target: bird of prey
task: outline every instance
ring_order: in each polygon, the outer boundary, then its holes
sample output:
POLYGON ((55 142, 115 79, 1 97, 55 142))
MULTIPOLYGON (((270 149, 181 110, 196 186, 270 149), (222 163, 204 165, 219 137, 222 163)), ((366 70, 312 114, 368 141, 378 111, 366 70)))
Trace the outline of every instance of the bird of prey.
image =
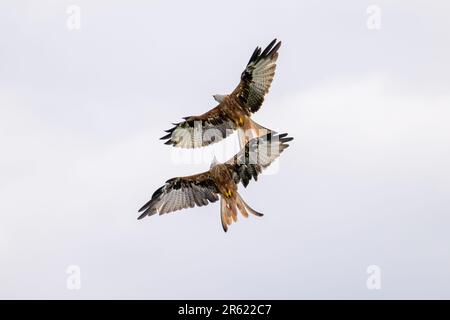
POLYGON ((159 213, 160 215, 190 207, 207 205, 220 199, 220 207, 222 227, 225 232, 233 221, 237 221, 238 210, 246 218, 250 213, 258 217, 263 215, 251 208, 241 197, 237 191, 239 181, 246 187, 252 179, 257 180, 259 174, 275 160, 286 147, 290 146, 286 143, 294 139, 286 134, 278 134, 270 132, 263 136, 249 140, 245 147, 232 158, 224 163, 219 163, 214 159, 209 171, 194 175, 169 179, 164 185, 155 191, 150 200, 138 211, 142 213, 138 218, 139 219, 159 213))
POLYGON ((263 50, 258 46, 254 51, 245 69, 241 75, 240 82, 233 92, 227 95, 213 95, 214 99, 219 103, 216 107, 201 115, 195 116, 183 117, 184 121, 178 123, 174 123, 174 127, 166 131, 167 135, 163 136, 160 140, 167 140, 165 144, 183 148, 195 148, 209 145, 218 142, 229 135, 237 129, 241 148, 253 137, 257 137, 269 131, 268 129, 258 124, 251 119, 251 115, 259 110, 270 87, 275 74, 276 64, 278 53, 281 43, 275 39, 263 50))

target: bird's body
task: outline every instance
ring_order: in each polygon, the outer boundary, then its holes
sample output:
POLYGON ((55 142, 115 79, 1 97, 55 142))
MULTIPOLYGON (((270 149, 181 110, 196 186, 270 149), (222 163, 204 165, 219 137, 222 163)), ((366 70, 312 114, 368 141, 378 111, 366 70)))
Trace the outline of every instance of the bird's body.
POLYGON ((165 185, 155 191, 150 200, 138 211, 142 213, 139 219, 158 213, 162 214, 186 208, 197 206, 203 206, 221 199, 221 219, 223 228, 226 232, 228 227, 233 221, 237 221, 238 210, 245 218, 251 213, 257 216, 262 216, 262 214, 254 210, 244 202, 238 192, 238 183, 242 182, 245 188, 253 177, 257 181, 258 174, 279 156, 282 151, 290 145, 286 143, 292 140, 287 134, 275 135, 269 133, 262 137, 250 140, 241 151, 228 161, 224 163, 213 163, 209 171, 190 176, 173 178, 167 181, 165 185))
POLYGON ((219 103, 216 107, 201 115, 195 116, 185 117, 183 122, 174 124, 174 127, 165 132, 169 133, 160 139, 166 140, 165 143, 176 147, 187 148, 195 148, 205 146, 219 141, 225 138, 234 131, 238 129, 241 146, 242 147, 252 138, 266 134, 269 130, 259 125, 251 119, 252 114, 258 111, 264 101, 264 97, 268 92, 275 74, 276 63, 281 42, 277 43, 275 38, 262 52, 258 46, 254 51, 245 69, 242 73, 240 82, 233 92, 227 95, 213 95, 214 99, 219 103), (210 132, 214 130, 214 134, 210 132))
POLYGON ((222 197, 229 198, 233 197, 237 193, 237 188, 236 184, 233 179, 232 173, 228 166, 224 164, 218 163, 220 164, 213 165, 210 171, 210 175, 212 179, 217 187, 217 191, 222 197))

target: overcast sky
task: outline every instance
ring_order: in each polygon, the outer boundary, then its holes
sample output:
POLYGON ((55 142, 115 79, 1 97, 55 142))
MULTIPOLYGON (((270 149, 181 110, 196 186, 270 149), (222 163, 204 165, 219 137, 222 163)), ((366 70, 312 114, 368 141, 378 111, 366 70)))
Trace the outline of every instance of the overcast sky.
POLYGON ((450 61, 450 4, 446 1, 220 1, 94 1, 0 1, 0 298, 136 298, 140 299, 317 298, 450 298, 450 61), (212 94, 231 92, 256 45, 266 46, 275 36, 282 41, 275 80, 262 108, 253 117, 258 123, 295 137, 274 168, 255 183, 239 190, 245 201, 266 216, 238 220, 225 235, 221 227, 218 203, 203 207, 137 221, 137 210, 166 179, 207 170, 213 153, 224 161, 236 152, 236 135, 219 145, 200 151, 177 152, 157 140, 170 125, 185 116, 203 113, 215 105, 212 94), (367 268, 374 264, 381 272, 381 289, 371 291, 367 286, 367 268), (81 286, 77 291, 67 287, 69 265, 80 269, 81 286), (70 4, 81 10, 81 29, 74 29, 73 11, 66 12, 70 4), (203 154, 201 162, 176 161, 195 157, 203 154))

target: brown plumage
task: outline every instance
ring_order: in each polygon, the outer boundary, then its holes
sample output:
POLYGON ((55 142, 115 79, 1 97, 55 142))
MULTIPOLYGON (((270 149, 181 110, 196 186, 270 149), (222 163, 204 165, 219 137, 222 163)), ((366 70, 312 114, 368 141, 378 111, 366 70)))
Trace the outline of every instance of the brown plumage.
POLYGON ((259 46, 255 49, 244 71, 242 72, 240 81, 238 85, 230 95, 215 95, 214 97, 219 103, 216 107, 201 115, 185 117, 184 121, 174 124, 174 127, 165 131, 169 133, 160 139, 167 140, 165 144, 183 148, 195 148, 209 145, 217 142, 225 138, 235 130, 238 130, 241 146, 242 148, 250 138, 259 136, 270 131, 251 120, 251 114, 259 110, 270 87, 275 74, 276 64, 278 53, 281 43, 274 39, 263 51, 259 46))
POLYGON ((284 134, 269 133, 261 137, 251 139, 239 153, 225 163, 213 163, 209 171, 190 176, 173 178, 166 181, 165 185, 156 190, 149 201, 138 211, 143 213, 137 218, 139 219, 159 213, 159 215, 191 207, 207 205, 221 199, 221 219, 223 228, 225 232, 233 221, 237 221, 238 211, 246 218, 250 213, 256 216, 262 216, 262 214, 254 210, 242 199, 237 190, 239 181, 246 187, 252 178, 256 181, 259 174, 277 158, 283 150, 289 146, 288 142, 294 139, 284 134))

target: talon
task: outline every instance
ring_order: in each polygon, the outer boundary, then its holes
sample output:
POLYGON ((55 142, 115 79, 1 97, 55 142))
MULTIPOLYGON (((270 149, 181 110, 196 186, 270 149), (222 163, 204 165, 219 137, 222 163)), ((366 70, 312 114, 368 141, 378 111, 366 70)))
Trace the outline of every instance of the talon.
POLYGON ((232 195, 232 191, 228 189, 229 190, 224 191, 226 192, 224 193, 227 198, 230 198, 232 195))

